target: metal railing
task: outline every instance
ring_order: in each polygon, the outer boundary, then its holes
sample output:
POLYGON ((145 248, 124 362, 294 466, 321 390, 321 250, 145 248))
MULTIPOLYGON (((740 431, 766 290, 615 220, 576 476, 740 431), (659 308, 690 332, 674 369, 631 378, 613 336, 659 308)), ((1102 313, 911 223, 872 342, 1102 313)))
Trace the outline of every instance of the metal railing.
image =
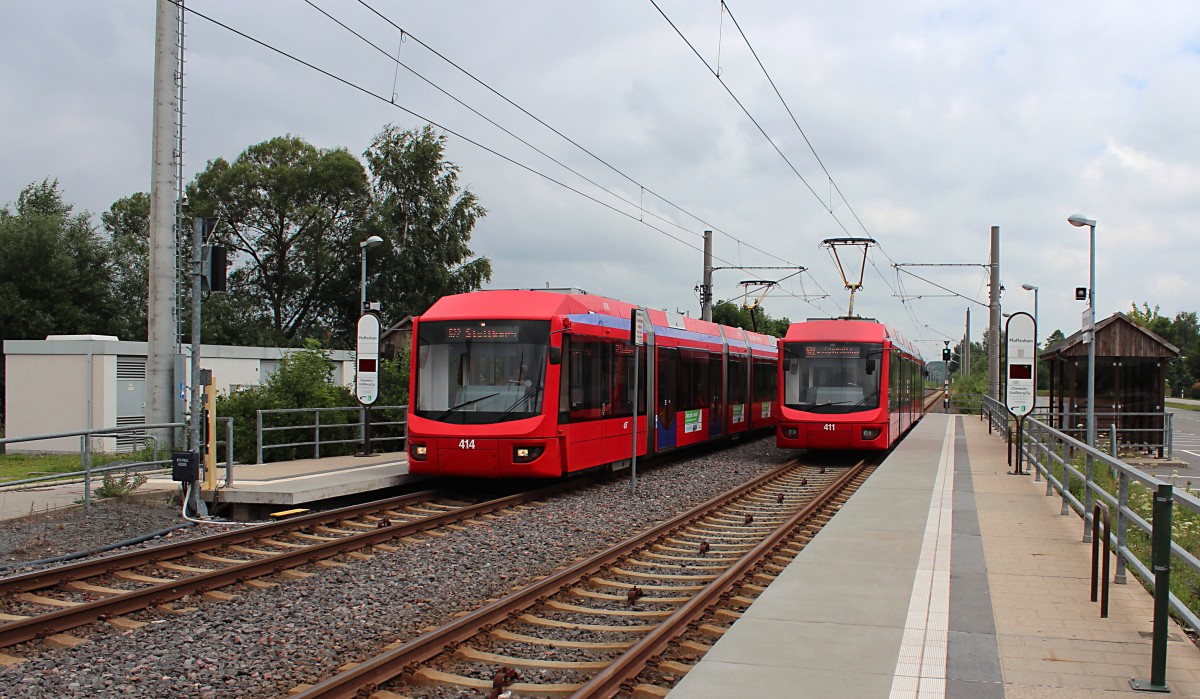
MULTIPOLYGON (((1083 541, 1091 543, 1095 505, 1099 503, 1115 515, 1115 532, 1105 532, 1103 544, 1114 551, 1116 558, 1114 583, 1124 585, 1128 568, 1154 592, 1155 606, 1151 677, 1150 681, 1134 680, 1143 687, 1165 687, 1167 620, 1168 607, 1188 626, 1200 630, 1200 617, 1169 590, 1170 572, 1173 565, 1181 563, 1200 576, 1200 559, 1172 539, 1171 522, 1174 507, 1200 517, 1200 500, 1186 491, 1175 491, 1172 485, 1125 463, 1112 454, 1093 448, 1031 415, 1024 420, 1018 447, 1018 459, 1025 460, 1033 467, 1036 480, 1046 479, 1046 496, 1058 495, 1062 499, 1061 514, 1066 515, 1073 511, 1083 519, 1083 541), (1151 562, 1143 561, 1129 544, 1131 526, 1142 540, 1139 547, 1151 551, 1151 562), (1147 521, 1130 503, 1151 499, 1153 521, 1147 521)), ((988 421, 998 421, 1003 406, 990 398, 983 402, 988 421)), ((1110 434, 1116 430, 1115 424, 1110 427, 1110 434)), ((1114 438, 1110 448, 1117 448, 1114 438)))
MULTIPOLYGON (((1169 459, 1173 458, 1173 413, 1096 413, 1096 423, 1109 422, 1107 431, 1097 427, 1097 442, 1106 446, 1111 454, 1118 455, 1122 449, 1137 449, 1158 450, 1160 458, 1164 455, 1169 459), (1139 419, 1147 422, 1162 418, 1162 427, 1131 427, 1127 425, 1139 419), (1128 437, 1141 434, 1154 435, 1151 440, 1133 441, 1128 437)), ((981 418, 989 421, 989 433, 996 429, 1005 434, 1010 443, 1014 438, 1012 416, 1003 404, 989 396, 983 396, 979 409, 981 418)), ((1086 413, 1055 412, 1052 416, 1048 408, 1040 407, 1032 411, 1028 417, 1037 419, 1050 426, 1055 422, 1068 422, 1074 426, 1060 430, 1075 439, 1083 441, 1085 433, 1086 413)))
POLYGON ((0 483, 1 488, 83 477, 84 487, 84 506, 91 507, 92 475, 118 471, 127 472, 160 469, 172 463, 170 458, 158 459, 160 448, 156 436, 143 434, 147 430, 170 429, 183 429, 187 423, 173 422, 90 429, 46 434, 0 438, 0 446, 15 443, 30 442, 79 436, 81 444, 79 452, 83 469, 79 471, 66 472, 0 483), (131 435, 153 445, 153 459, 149 461, 132 462, 93 468, 91 464, 92 458, 92 438, 98 435, 131 435))
MULTIPOLYGON (((1100 426, 1106 423, 1115 428, 1120 446, 1130 448, 1142 448, 1158 451, 1160 458, 1165 454, 1168 459, 1173 457, 1173 414, 1165 411, 1161 412, 1096 412, 1095 417, 1098 435, 1105 430, 1100 426)), ((1059 429, 1077 439, 1084 439, 1086 432, 1086 412, 1056 411, 1051 415, 1044 408, 1040 413, 1046 415, 1048 424, 1065 425, 1059 429)))
MULTIPOLYGON (((268 450, 312 446, 313 458, 320 459, 322 446, 362 443, 364 436, 365 410, 361 407, 303 408, 258 410, 256 431, 257 451, 256 463, 264 463, 264 452, 268 450), (263 423, 273 415, 304 414, 313 414, 313 421, 309 423, 271 426, 263 423), (272 433, 295 432, 302 431, 312 438, 301 441, 287 441, 279 443, 265 443, 265 435, 272 433), (322 424, 321 414, 343 414, 352 411, 358 413, 358 422, 327 422, 322 424), (347 430, 356 430, 356 436, 343 437, 347 430), (327 435, 331 432, 338 434, 338 438, 322 437, 323 432, 327 435)), ((387 421, 380 421, 372 417, 372 442, 398 441, 403 442, 406 438, 406 428, 400 436, 380 436, 374 433, 377 429, 392 426, 406 426, 406 419, 387 421)), ((399 406, 372 406, 373 417, 382 411, 398 410, 406 416, 407 405, 399 406)))

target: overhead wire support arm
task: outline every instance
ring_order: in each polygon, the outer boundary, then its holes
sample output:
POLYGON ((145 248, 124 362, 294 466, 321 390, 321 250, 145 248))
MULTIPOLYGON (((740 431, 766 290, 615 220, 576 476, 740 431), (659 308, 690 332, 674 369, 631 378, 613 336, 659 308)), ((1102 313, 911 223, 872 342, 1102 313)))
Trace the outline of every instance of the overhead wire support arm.
MULTIPOLYGON (((991 307, 987 304, 943 286, 905 269, 902 269, 899 264, 892 265, 898 272, 902 272, 943 290, 955 296, 960 297, 973 303, 986 307, 991 307)), ((967 264, 965 263, 957 266, 985 266, 987 265, 967 264)))

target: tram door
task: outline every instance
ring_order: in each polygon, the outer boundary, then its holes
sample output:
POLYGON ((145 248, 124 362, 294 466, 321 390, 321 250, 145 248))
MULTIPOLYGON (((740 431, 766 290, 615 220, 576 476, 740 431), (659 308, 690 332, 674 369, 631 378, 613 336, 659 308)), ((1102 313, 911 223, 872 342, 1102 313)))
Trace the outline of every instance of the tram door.
POLYGON ((676 421, 678 398, 679 350, 671 348, 658 348, 658 354, 656 375, 655 412, 655 419, 657 447, 659 450, 673 448, 677 443, 676 421))

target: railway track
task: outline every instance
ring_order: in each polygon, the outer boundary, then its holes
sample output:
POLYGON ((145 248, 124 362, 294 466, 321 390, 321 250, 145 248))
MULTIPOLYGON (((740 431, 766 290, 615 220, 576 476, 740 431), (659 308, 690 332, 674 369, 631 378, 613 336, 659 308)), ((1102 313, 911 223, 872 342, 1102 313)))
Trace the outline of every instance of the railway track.
POLYGON ((626 541, 410 641, 392 647, 373 659, 351 666, 319 684, 295 688, 294 695, 302 699, 372 697, 457 696, 446 692, 475 691, 484 696, 543 696, 604 697, 633 690, 636 677, 646 672, 638 696, 664 695, 663 682, 687 672, 687 662, 661 657, 671 647, 683 647, 687 658, 702 654, 706 644, 682 637, 699 629, 701 634, 717 635, 741 613, 874 469, 863 461, 849 469, 825 469, 792 462, 626 541), (667 672, 653 669, 660 662, 667 672))
POLYGON ((83 639, 65 632, 103 619, 119 629, 134 629, 145 623, 121 616, 149 609, 170 613, 184 613, 193 609, 170 604, 196 594, 212 600, 228 599, 229 593, 219 589, 240 583, 253 587, 269 587, 276 584, 259 579, 277 574, 285 578, 302 578, 314 574, 297 570, 301 566, 339 567, 356 558, 370 558, 372 549, 383 551, 397 550, 387 542, 441 527, 483 523, 497 511, 519 507, 573 487, 580 483, 560 483, 552 486, 473 504, 452 499, 441 491, 428 491, 259 525, 245 526, 223 533, 0 579, 0 649, 46 638, 56 645, 74 645, 83 639))

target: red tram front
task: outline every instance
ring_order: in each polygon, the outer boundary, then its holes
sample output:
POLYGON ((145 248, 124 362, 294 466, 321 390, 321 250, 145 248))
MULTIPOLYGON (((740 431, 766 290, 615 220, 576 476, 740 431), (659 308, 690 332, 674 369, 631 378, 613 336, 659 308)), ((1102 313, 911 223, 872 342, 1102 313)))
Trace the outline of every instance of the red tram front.
POLYGON ((869 319, 830 319, 791 324, 784 339, 779 342, 781 356, 779 386, 781 412, 776 432, 777 446, 784 448, 833 450, 887 450, 921 417, 925 370, 921 357, 891 328, 869 319))
POLYGON ((642 309, 648 319, 640 348, 631 343, 631 304, 585 293, 544 290, 496 290, 443 297, 413 323, 412 368, 408 422, 409 469, 411 473, 480 477, 554 477, 601 466, 629 464, 634 447, 633 425, 636 418, 639 458, 775 425, 778 351, 774 338, 661 311, 642 309))

